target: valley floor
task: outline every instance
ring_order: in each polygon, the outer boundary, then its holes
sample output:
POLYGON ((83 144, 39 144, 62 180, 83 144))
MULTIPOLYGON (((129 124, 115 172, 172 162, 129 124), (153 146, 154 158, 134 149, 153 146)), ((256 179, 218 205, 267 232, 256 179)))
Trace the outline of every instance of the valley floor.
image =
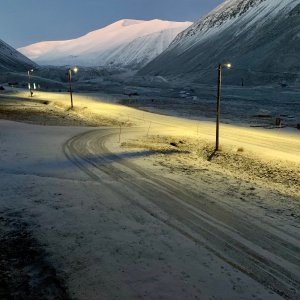
POLYGON ((221 124, 222 151, 213 155, 214 123, 155 114, 109 103, 84 95, 75 95, 75 110, 70 111, 68 94, 41 93, 32 99, 24 93, 5 93, 0 98, 0 126, 0 208, 1 214, 0 245, 0 259, 5 262, 0 269, 0 298, 9 299, 13 297, 31 299, 112 299, 300 299, 300 198, 299 185, 300 163, 300 140, 298 131, 291 129, 268 130, 221 124), (9 241, 20 241, 29 260, 22 260, 22 252, 13 252, 17 245, 9 241), (33 253, 26 253, 26 249, 32 249, 33 253), (14 280, 16 272, 21 275, 14 280))

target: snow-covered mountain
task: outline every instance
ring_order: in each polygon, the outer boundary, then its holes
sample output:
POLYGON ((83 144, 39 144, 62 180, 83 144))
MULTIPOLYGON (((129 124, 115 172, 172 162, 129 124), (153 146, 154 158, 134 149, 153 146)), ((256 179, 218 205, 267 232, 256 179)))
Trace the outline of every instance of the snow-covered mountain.
POLYGON ((20 53, 0 39, 0 71, 25 71, 32 68, 37 66, 36 64, 31 61, 26 57, 20 53))
POLYGON ((160 55, 141 70, 139 74, 182 76, 202 82, 211 83, 215 78, 216 73, 215 69, 218 63, 229 62, 233 65, 234 69, 226 74, 226 79, 238 84, 242 81, 252 83, 264 83, 276 80, 295 80, 295 75, 282 74, 283 72, 300 73, 300 0, 226 0, 209 14, 178 35, 169 47, 160 55))
POLYGON ((57 41, 41 42, 18 49, 22 53, 38 63, 46 65, 72 65, 95 66, 106 66, 108 65, 138 67, 142 66, 149 62, 166 49, 178 34, 193 23, 187 22, 174 22, 158 20, 145 21, 137 20, 121 20, 104 28, 89 33, 79 38, 65 41, 57 41))

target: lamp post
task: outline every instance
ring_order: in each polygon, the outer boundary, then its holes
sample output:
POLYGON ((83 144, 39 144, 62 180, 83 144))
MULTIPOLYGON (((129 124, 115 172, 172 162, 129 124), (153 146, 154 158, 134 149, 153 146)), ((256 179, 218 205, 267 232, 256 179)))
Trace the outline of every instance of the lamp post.
POLYGON ((229 69, 231 68, 231 64, 229 63, 225 64, 218 64, 218 83, 217 100, 216 119, 216 140, 215 151, 219 151, 219 143, 220 125, 220 108, 221 96, 222 78, 222 71, 223 67, 229 69))
POLYGON ((72 72, 74 72, 76 74, 78 72, 78 68, 76 67, 72 68, 71 67, 68 71, 69 77, 69 88, 70 92, 71 104, 71 109, 73 109, 73 102, 72 87, 72 83, 71 85, 72 79, 72 72))
POLYGON ((34 70, 32 69, 30 70, 28 70, 28 86, 30 93, 31 98, 33 96, 33 92, 31 86, 31 74, 32 74, 34 70))

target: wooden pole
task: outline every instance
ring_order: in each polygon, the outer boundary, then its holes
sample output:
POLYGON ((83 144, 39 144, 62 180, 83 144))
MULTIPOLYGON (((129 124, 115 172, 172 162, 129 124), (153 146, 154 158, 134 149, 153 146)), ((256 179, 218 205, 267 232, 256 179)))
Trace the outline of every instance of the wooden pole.
POLYGON ((30 97, 34 96, 33 95, 32 89, 31 86, 31 70, 28 70, 28 79, 29 81, 28 86, 29 84, 30 97))
POLYGON ((69 87, 70 91, 71 105, 71 109, 73 109, 73 104, 72 89, 71 81, 72 79, 72 71, 73 70, 69 69, 69 87))
POLYGON ((218 84, 217 101, 216 118, 216 142, 215 151, 219 151, 219 144, 220 126, 220 110, 221 94, 222 76, 222 64, 219 64, 218 67, 218 84))

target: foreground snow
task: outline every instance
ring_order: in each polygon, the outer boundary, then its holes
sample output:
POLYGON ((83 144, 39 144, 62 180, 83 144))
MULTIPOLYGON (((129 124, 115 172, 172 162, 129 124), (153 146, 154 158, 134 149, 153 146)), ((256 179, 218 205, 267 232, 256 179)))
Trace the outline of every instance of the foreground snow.
MULTIPOLYGON (((100 102, 99 99, 76 95, 76 107, 86 107, 95 113, 116 118, 121 122, 129 119, 139 127, 129 129, 124 127, 95 129, 79 127, 52 127, 1 121, 0 167, 1 187, 0 207, 3 215, 17 214, 29 223, 34 235, 44 247, 48 254, 48 259, 66 283, 72 296, 79 299, 159 299, 280 299, 284 298, 297 299, 299 292, 299 200, 251 182, 246 182, 228 174, 224 175, 210 167, 208 162, 200 172, 183 175, 182 171, 176 172, 177 165, 172 159, 172 152, 152 152, 146 149, 148 145, 144 143, 145 149, 124 148, 120 145, 137 139, 148 134, 148 141, 158 135, 186 136, 195 140, 202 139, 213 141, 214 125, 208 122, 201 122, 147 113, 125 107, 100 102), (290 208, 283 211, 282 200, 290 208)), ((222 127, 222 145, 243 146, 246 152, 251 148, 261 159, 266 158, 276 161, 280 157, 299 165, 299 136, 292 132, 272 132, 226 125, 222 127)), ((62 94, 43 94, 36 99, 47 99, 62 105, 67 105, 69 96, 62 94)))

